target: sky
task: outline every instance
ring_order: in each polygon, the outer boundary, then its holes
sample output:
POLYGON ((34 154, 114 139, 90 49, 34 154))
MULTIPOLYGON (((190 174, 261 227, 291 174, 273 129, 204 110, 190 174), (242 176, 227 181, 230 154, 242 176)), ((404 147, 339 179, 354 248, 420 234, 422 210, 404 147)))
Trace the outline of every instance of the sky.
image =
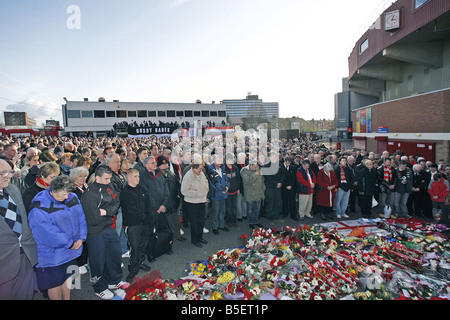
POLYGON ((117 100, 125 102, 175 102, 192 103, 199 99, 204 103, 219 102, 226 99, 244 99, 250 92, 266 102, 279 102, 281 118, 295 116, 307 119, 334 119, 334 95, 342 90, 342 78, 348 76, 348 58, 356 42, 391 2, 384 0, 180 0, 0 0, 0 111, 24 111, 40 125, 49 119, 62 121, 63 96, 72 101, 82 101, 84 97, 96 102, 102 96, 108 101, 117 100))

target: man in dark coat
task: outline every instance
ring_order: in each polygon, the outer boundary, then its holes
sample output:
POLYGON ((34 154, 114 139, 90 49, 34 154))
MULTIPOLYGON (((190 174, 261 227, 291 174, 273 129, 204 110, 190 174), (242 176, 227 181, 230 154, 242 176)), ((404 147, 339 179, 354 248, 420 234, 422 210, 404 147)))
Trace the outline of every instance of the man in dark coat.
POLYGON ((281 193, 283 205, 282 217, 290 216, 293 219, 297 221, 299 220, 298 214, 298 210, 296 206, 296 188, 297 182, 296 173, 297 169, 292 163, 292 158, 286 157, 282 166, 282 169, 284 173, 284 179, 282 183, 281 189, 281 193))
POLYGON ((275 224, 275 222, 284 222, 284 220, 280 219, 280 215, 282 210, 282 204, 281 191, 282 183, 284 180, 284 172, 279 162, 279 158, 277 152, 271 152, 270 157, 270 162, 264 165, 263 167, 269 174, 263 172, 264 176, 264 181, 266 188, 265 194, 264 209, 266 218, 271 220, 270 224, 275 224))
POLYGON ((373 162, 367 159, 364 163, 364 167, 358 172, 357 181, 358 179, 359 202, 361 209, 362 214, 364 218, 371 218, 372 199, 378 187, 376 171, 373 167, 373 162))
POLYGON ((139 185, 140 179, 138 170, 134 169, 130 169, 127 173, 128 182, 120 194, 120 200, 123 216, 123 224, 127 229, 127 237, 131 248, 130 257, 129 274, 127 277, 127 282, 131 282, 134 277, 138 274, 139 270, 149 271, 150 267, 144 263, 145 257, 145 252, 147 245, 149 233, 148 232, 148 225, 151 220, 150 212, 148 212, 149 202, 149 197, 146 191, 143 187, 139 185))
POLYGON ((413 167, 413 177, 412 188, 410 197, 412 198, 413 208, 414 213, 415 217, 425 217, 425 207, 424 207, 426 196, 428 193, 428 188, 427 177, 422 170, 422 166, 416 163, 413 167))
POLYGON ((157 215, 163 214, 167 211, 169 199, 169 189, 167 181, 162 174, 161 170, 157 167, 157 161, 154 156, 150 156, 145 159, 143 163, 146 169, 145 171, 140 174, 140 183, 150 197, 149 206, 149 210, 152 215, 155 214, 155 217, 149 225, 149 229, 150 235, 146 251, 147 259, 151 262, 155 260, 155 240, 154 229, 157 215))
POLYGON ((26 212, 19 189, 11 183, 13 164, 1 158, 0 163, 0 228, 0 300, 31 300, 34 294, 37 290, 37 285, 35 272, 33 268, 37 263, 37 252, 36 243, 29 227, 26 212), (6 211, 15 212, 14 216, 10 214, 6 215, 6 211))

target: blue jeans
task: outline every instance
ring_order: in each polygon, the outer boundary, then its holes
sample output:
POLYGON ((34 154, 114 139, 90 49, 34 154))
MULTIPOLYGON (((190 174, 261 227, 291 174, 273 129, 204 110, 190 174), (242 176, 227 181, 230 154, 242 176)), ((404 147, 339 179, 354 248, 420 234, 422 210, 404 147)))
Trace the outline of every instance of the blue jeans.
POLYGON ((347 207, 349 199, 350 194, 350 190, 346 191, 345 191, 341 188, 339 188, 336 193, 334 206, 336 211, 336 216, 345 214, 347 207))
POLYGON ((213 229, 223 228, 224 227, 224 223, 226 211, 226 203, 227 199, 223 199, 219 200, 212 200, 213 204, 213 217, 212 221, 213 229))
POLYGON ((122 254, 126 253, 128 250, 128 243, 127 236, 124 229, 123 224, 123 219, 122 208, 119 208, 119 209, 116 220, 116 229, 115 229, 119 236, 121 245, 122 254))
POLYGON ((407 201, 408 201, 409 193, 401 193, 397 192, 395 193, 394 206, 395 214, 399 217, 404 217, 408 216, 407 201))
POLYGON ((237 218, 240 219, 247 216, 247 204, 246 202, 243 194, 240 194, 237 198, 237 218))
POLYGON ((253 201, 249 202, 246 202, 247 206, 247 217, 249 225, 254 225, 259 223, 259 214, 261 206, 261 201, 253 201))

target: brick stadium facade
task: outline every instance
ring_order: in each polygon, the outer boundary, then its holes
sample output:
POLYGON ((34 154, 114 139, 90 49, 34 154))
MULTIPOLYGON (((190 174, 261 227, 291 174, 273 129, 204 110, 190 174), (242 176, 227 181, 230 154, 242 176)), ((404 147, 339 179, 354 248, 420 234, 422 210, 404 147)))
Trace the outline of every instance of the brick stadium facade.
POLYGON ((356 94, 374 99, 379 102, 359 106, 351 111, 351 128, 353 132, 353 147, 381 153, 386 150, 393 152, 399 150, 406 155, 418 154, 434 162, 443 159, 450 163, 450 0, 398 0, 382 13, 379 18, 373 25, 357 42, 349 58, 349 67, 348 90, 356 94))

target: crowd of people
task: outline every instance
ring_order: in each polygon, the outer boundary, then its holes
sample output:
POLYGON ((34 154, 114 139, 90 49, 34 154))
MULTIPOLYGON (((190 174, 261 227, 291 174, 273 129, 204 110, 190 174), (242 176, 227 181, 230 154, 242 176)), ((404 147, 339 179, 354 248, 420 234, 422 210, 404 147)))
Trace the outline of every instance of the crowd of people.
POLYGON ((82 274, 88 270, 95 294, 103 299, 112 299, 115 294, 122 294, 140 270, 149 271, 150 267, 145 261, 152 262, 162 254, 172 254, 172 239, 187 241, 187 229, 190 234, 190 243, 199 248, 209 243, 202 236, 209 231, 205 226, 206 217, 211 215, 213 235, 225 234, 240 223, 247 223, 250 228, 264 227, 260 217, 265 218, 270 226, 283 222, 293 223, 318 216, 324 221, 355 217, 358 208, 363 217, 422 217, 448 223, 450 165, 443 160, 433 163, 417 155, 390 154, 387 150, 381 154, 355 150, 336 149, 304 139, 283 139, 277 142, 282 148, 254 156, 248 143, 242 149, 211 146, 203 142, 203 151, 176 148, 176 142, 169 138, 156 139, 105 137, 101 138, 73 137, 1 137, 0 150, 0 299, 32 299, 37 289, 52 299, 70 299, 70 268, 76 266, 82 274), (127 277, 123 280, 122 257, 130 257, 127 277), (169 234, 166 242, 155 236, 157 232, 169 234))

